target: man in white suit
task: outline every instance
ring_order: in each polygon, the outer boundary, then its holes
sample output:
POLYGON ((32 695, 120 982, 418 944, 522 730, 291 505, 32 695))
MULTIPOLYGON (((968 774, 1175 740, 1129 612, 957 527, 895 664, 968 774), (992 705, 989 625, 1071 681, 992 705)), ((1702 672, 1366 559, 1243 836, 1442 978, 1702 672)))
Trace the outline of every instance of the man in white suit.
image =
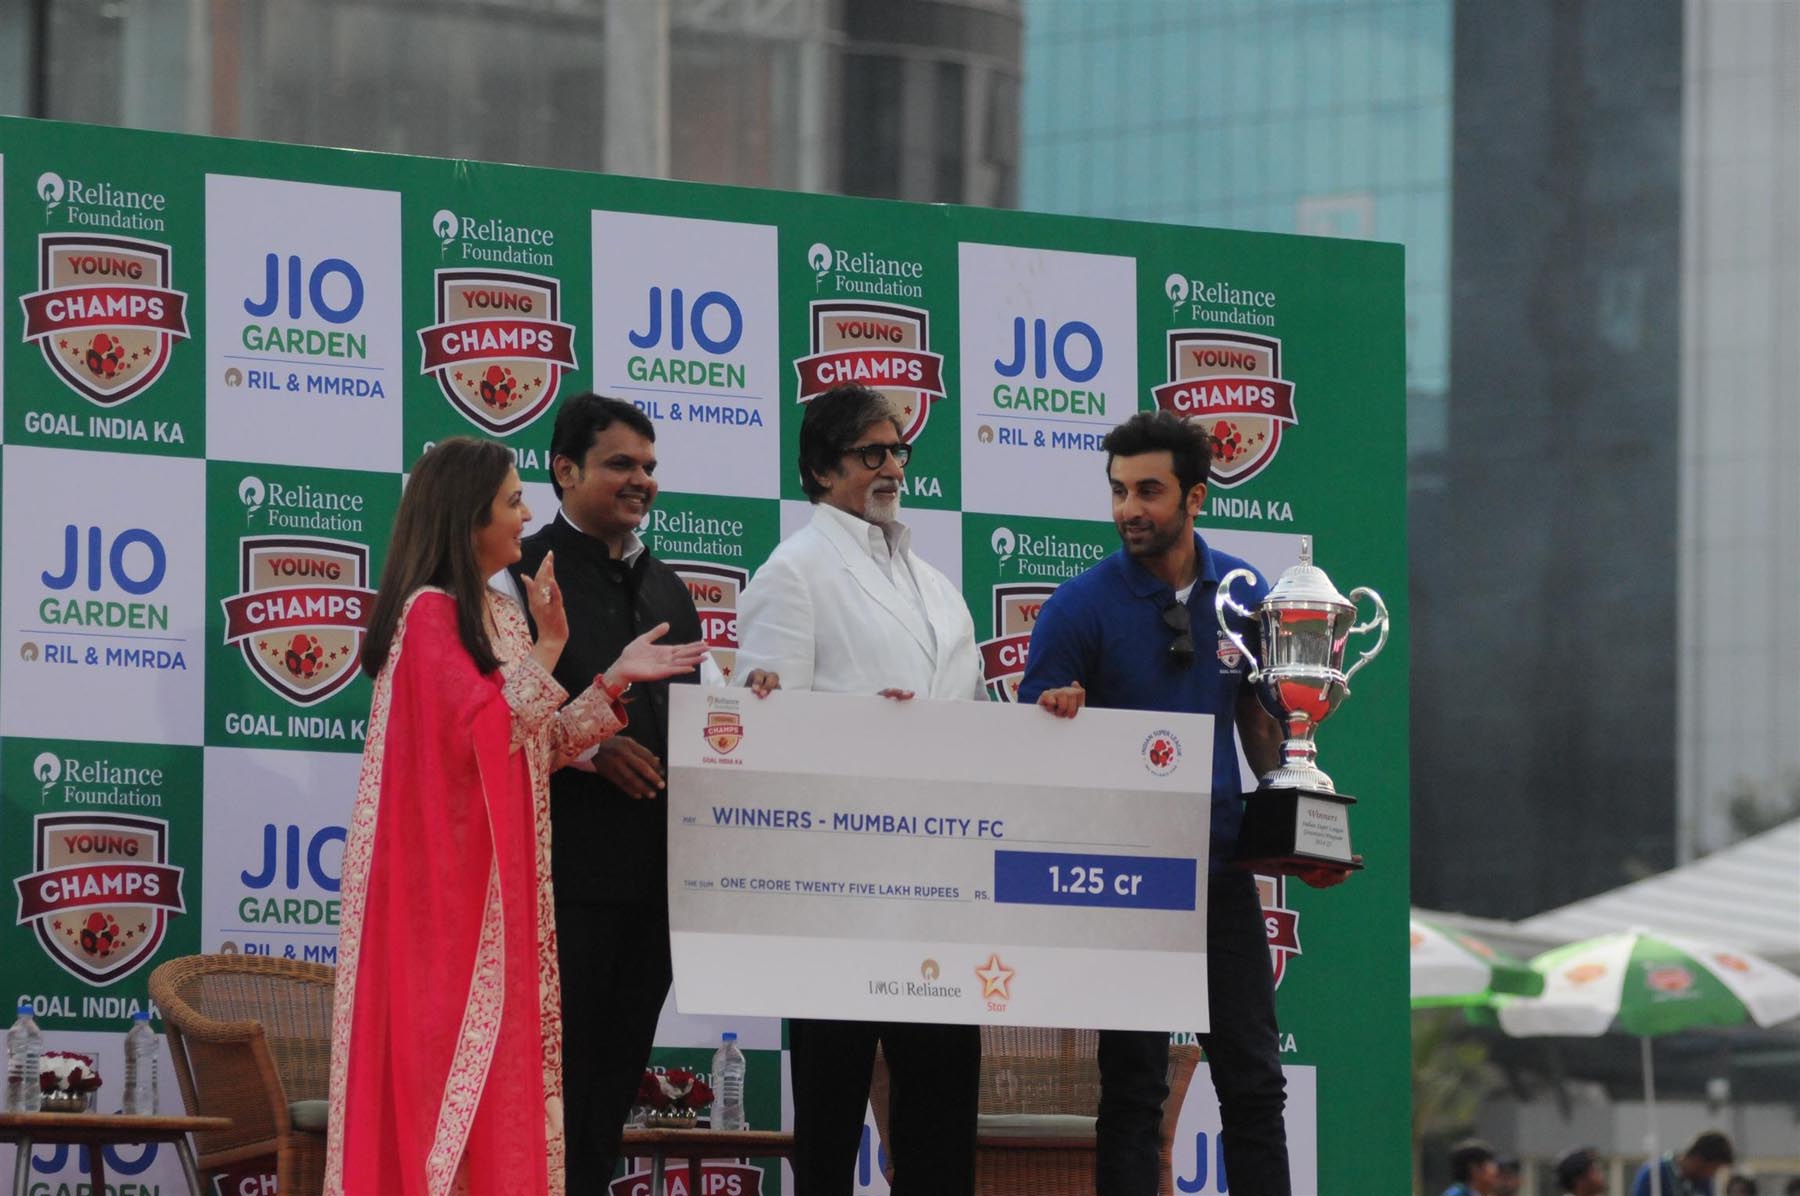
MULTIPOLYGON (((901 486, 910 451, 885 397, 864 387, 846 385, 812 400, 802 420, 798 456, 802 485, 816 509, 810 524, 781 543, 757 573, 739 601, 737 676, 760 697, 779 687, 828 692, 971 700, 984 698, 971 615, 957 587, 911 551, 909 529, 898 521, 901 486)), ((793 1086, 795 1196, 849 1196, 877 1042, 881 1043, 891 1080, 889 1132, 895 1196, 968 1196, 972 1194, 979 1057, 978 1027, 793 1019, 789 1036, 793 1086)))

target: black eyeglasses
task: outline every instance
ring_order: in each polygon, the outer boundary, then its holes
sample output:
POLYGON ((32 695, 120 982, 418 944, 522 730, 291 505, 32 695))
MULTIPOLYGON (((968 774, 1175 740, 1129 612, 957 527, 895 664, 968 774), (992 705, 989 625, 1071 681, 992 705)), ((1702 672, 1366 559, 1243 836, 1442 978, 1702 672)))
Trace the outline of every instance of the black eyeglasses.
POLYGON ((863 465, 867 468, 873 470, 881 468, 886 455, 891 454, 899 465, 904 468, 908 463, 912 453, 912 445, 897 441, 896 443, 873 443, 849 447, 842 451, 847 455, 852 454, 858 455, 863 465))
POLYGON ((1161 618, 1166 627, 1177 633, 1168 650, 1170 657, 1183 666, 1193 663, 1195 648, 1191 633, 1191 622, 1189 609, 1178 600, 1161 609, 1161 618))

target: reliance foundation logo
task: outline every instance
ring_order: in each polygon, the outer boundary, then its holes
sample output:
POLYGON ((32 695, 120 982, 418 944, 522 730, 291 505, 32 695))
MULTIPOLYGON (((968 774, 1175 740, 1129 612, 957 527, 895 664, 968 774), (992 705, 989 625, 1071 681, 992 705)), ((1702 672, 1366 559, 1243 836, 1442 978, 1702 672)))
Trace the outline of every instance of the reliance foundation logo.
POLYGON ((33 760, 32 773, 41 784, 40 805, 54 797, 65 805, 85 805, 161 807, 163 803, 164 771, 161 767, 122 765, 105 758, 85 759, 45 751, 33 760))
POLYGON ((76 233, 48 233, 39 235, 38 290, 19 298, 24 311, 24 341, 37 343, 54 376, 79 395, 102 407, 120 404, 152 386, 168 367, 175 340, 189 338, 185 293, 172 289, 172 249, 168 244, 129 237, 76 233))
POLYGON ((871 252, 835 250, 825 242, 816 242, 807 250, 807 260, 815 274, 815 293, 829 281, 839 294, 892 298, 923 299, 924 265, 918 261, 885 257, 871 252))
POLYGON ((1214 439, 1213 484, 1228 489, 1250 480, 1270 464, 1278 453, 1284 429, 1297 425, 1293 382, 1281 378, 1279 338, 1219 329, 1181 329, 1168 332, 1167 381, 1152 390, 1157 406, 1204 428, 1214 439))
POLYGON ((1105 558, 1110 550, 1102 544, 1066 539, 1052 533, 1017 533, 1003 525, 995 528, 990 537, 990 547, 996 559, 997 569, 1003 576, 1010 568, 1016 576, 1046 578, 1059 582, 1078 575, 1105 558))
POLYGON ((170 915, 186 913, 181 891, 182 869, 168 864, 169 825, 165 820, 121 814, 36 814, 33 824, 34 871, 15 880, 19 925, 31 924, 43 948, 57 964, 79 979, 94 984, 110 984, 134 972, 151 959, 164 938, 170 915))
POLYGON ((902 427, 902 438, 910 442, 923 430, 933 403, 946 397, 942 355, 929 350, 929 314, 920 307, 850 300, 814 300, 809 309, 811 354, 794 362, 798 377, 798 401, 804 404, 838 385, 855 384, 873 388, 886 397, 902 427))
POLYGON ((221 601, 226 621, 224 643, 239 645, 250 671, 270 690, 295 705, 308 706, 332 696, 354 680, 376 592, 370 589, 369 548, 362 543, 317 537, 289 536, 249 536, 241 538, 239 593, 221 601))
POLYGON ((451 209, 437 210, 432 219, 432 228, 440 243, 440 262, 451 260, 453 252, 457 261, 516 266, 554 267, 555 231, 547 228, 510 224, 502 220, 461 217, 451 209))

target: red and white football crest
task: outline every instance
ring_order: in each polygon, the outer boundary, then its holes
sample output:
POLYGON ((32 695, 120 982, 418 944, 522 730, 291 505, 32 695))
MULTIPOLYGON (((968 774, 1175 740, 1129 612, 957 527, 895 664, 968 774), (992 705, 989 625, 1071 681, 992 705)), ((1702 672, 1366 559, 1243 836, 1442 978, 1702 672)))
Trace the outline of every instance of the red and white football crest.
POLYGON ((1016 702, 1018 688, 1027 664, 1031 633, 1041 609, 1057 587, 1039 583, 1006 583, 993 586, 993 638, 979 644, 983 679, 992 700, 1016 702))
POLYGON ((150 387, 168 367, 174 341, 190 336, 185 316, 187 294, 171 289, 171 248, 166 244, 129 237, 46 233, 39 236, 39 290, 22 297, 26 342, 37 341, 52 372, 75 392, 103 407, 122 403, 150 387))
POLYGON ((1152 389, 1157 406, 1190 421, 1198 422, 1216 439, 1213 485, 1228 489, 1249 480, 1274 460, 1285 428, 1296 425, 1293 382, 1281 378, 1281 341, 1277 338, 1227 330, 1189 329, 1168 331, 1168 381, 1152 389))
POLYGON ((811 354, 794 362, 799 377, 798 402, 805 403, 836 386, 851 384, 865 385, 887 396, 902 426, 902 439, 911 442, 924 428, 933 402, 946 396, 942 375, 942 355, 929 351, 928 314, 925 310, 904 305, 842 300, 815 300, 810 306, 811 354))
POLYGON ((93 984, 109 984, 129 974, 150 960, 165 936, 168 916, 185 912, 181 891, 182 868, 168 865, 169 828, 166 820, 113 813, 38 814, 34 819, 33 872, 16 880, 19 924, 34 923, 37 937, 52 959, 76 977, 93 984))
POLYGON ((560 320, 560 282, 557 278, 514 271, 483 269, 439 269, 435 276, 436 325, 420 331, 423 373, 435 375, 445 396, 462 415, 485 432, 507 435, 522 429, 550 408, 565 374, 576 367, 573 326, 560 320))
POLYGON ((246 663, 266 686, 295 705, 312 705, 340 691, 357 676, 361 647, 376 593, 370 587, 369 548, 364 544, 327 538, 277 535, 244 537, 240 541, 240 592, 221 601, 226 616, 225 643, 240 643, 246 663))

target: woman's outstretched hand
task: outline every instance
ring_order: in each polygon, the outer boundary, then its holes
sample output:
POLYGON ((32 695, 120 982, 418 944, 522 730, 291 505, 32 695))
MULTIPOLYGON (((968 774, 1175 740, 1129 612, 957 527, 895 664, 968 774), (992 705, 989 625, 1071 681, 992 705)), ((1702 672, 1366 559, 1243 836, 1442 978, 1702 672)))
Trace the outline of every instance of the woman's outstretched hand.
POLYGON ((630 642, 602 677, 608 688, 617 690, 622 684, 657 680, 687 673, 696 669, 707 653, 707 646, 703 640, 685 644, 660 644, 656 642, 669 631, 669 624, 665 621, 630 642))

